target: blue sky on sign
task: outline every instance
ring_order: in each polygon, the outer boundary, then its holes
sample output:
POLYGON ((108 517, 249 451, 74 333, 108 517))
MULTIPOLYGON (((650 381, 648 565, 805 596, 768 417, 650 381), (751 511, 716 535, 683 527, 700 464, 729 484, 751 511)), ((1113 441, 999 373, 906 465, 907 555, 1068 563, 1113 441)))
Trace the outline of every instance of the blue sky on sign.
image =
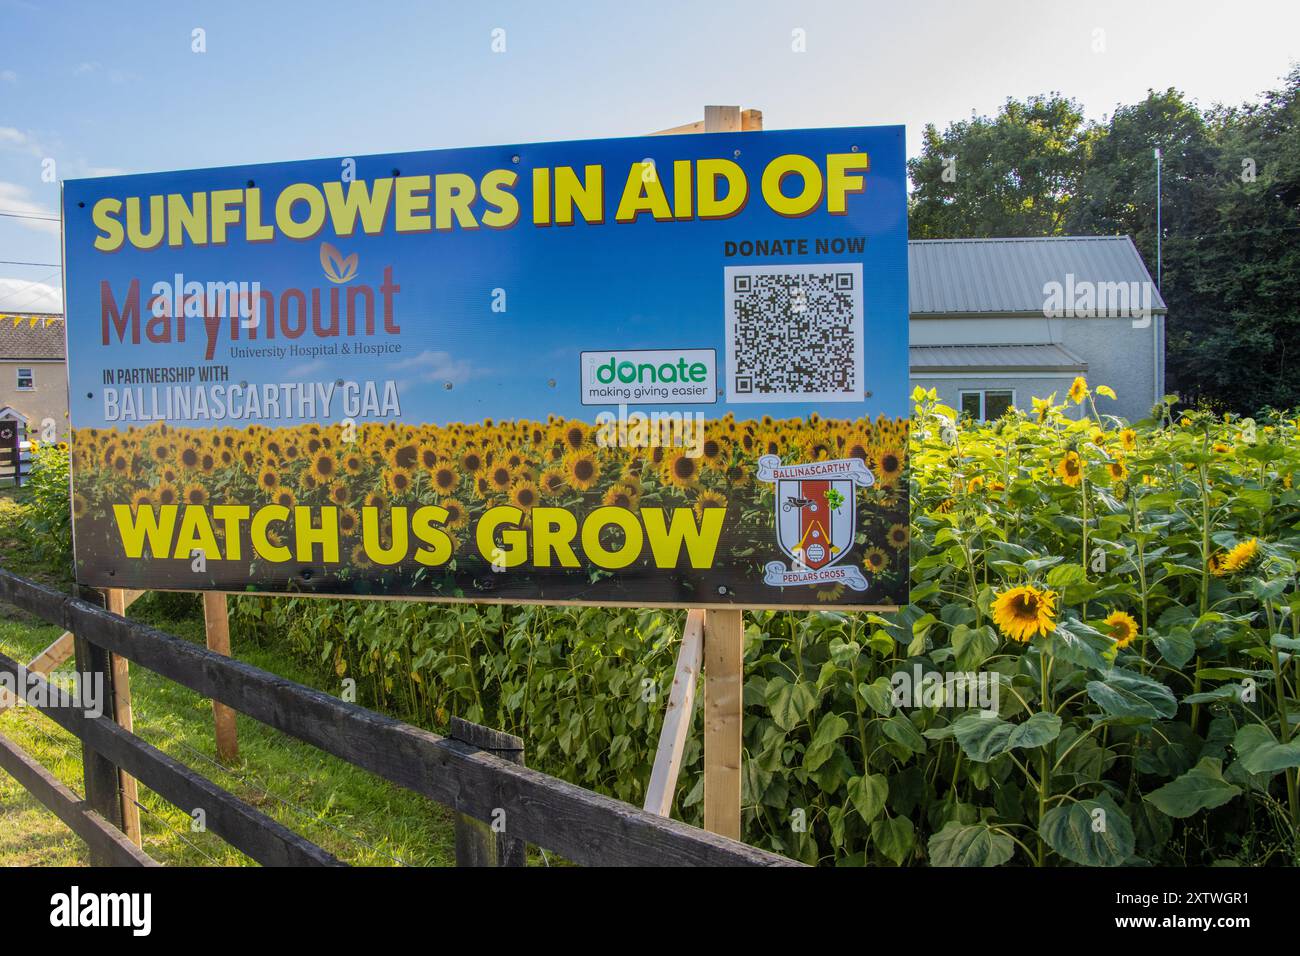
MULTIPOLYGON (((913 150, 922 126, 994 111, 1008 97, 1058 90, 1075 97, 1097 118, 1153 88, 1178 87, 1204 104, 1247 100, 1275 84, 1299 54, 1300 5, 1291 0, 1258 3, 1006 2, 663 2, 652 4, 568 3, 124 3, 0 0, 0 211, 36 217, 58 215, 58 184, 41 178, 51 159, 59 178, 443 147, 634 135, 698 119, 706 102, 763 109, 767 129, 903 123, 913 150), (205 30, 206 53, 192 52, 192 30, 205 30), (504 29, 505 53, 491 51, 494 29, 504 29)), ((57 222, 0 215, 0 259, 55 265, 0 265, 0 310, 59 308, 57 222)))

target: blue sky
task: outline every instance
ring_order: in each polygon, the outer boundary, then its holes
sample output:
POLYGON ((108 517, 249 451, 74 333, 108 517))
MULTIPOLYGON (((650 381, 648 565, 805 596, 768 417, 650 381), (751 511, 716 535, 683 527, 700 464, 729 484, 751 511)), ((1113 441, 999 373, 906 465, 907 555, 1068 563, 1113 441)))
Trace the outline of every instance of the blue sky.
MULTIPOLYGON (((1005 98, 1056 89, 1078 98, 1095 118, 1152 88, 1179 87, 1203 103, 1240 102, 1274 85, 1300 52, 1300 3, 1228 3, 1036 2, 662 2, 654 4, 566 3, 85 3, 0 0, 0 211, 56 215, 58 185, 42 181, 43 161, 55 159, 59 178, 442 147, 633 135, 698 119, 706 102, 763 109, 768 129, 904 123, 914 147, 922 124, 993 112, 1005 98), (207 53, 190 51, 194 28, 205 30, 207 53), (506 53, 492 53, 492 30, 505 29, 506 53), (793 50, 794 30, 804 30, 805 53, 793 50)), ((57 267, 0 264, 0 309, 57 306, 57 267)), ((0 216, 0 259, 59 263, 56 223, 0 216)))

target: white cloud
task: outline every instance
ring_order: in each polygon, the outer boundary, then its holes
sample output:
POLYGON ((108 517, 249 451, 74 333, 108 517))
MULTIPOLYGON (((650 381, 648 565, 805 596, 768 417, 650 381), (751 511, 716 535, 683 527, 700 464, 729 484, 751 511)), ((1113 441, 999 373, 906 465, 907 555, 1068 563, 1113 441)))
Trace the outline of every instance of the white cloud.
POLYGON ((425 350, 411 357, 392 363, 391 367, 400 371, 413 373, 417 380, 427 383, 442 383, 462 384, 474 375, 474 371, 469 361, 454 359, 448 352, 442 351, 425 350))
POLYGON ((300 380, 304 381, 316 378, 324 373, 328 367, 328 363, 323 359, 318 358, 310 361, 292 366, 285 371, 286 380, 300 380))
POLYGON ((0 70, 0 81, 11 83, 16 83, 18 79, 18 75, 13 69, 7 69, 3 70, 0 70))
POLYGON ((35 282, 11 278, 0 278, 0 313, 13 311, 63 313, 62 294, 60 287, 44 282, 35 282))
POLYGON ((6 217, 4 221, 18 224, 32 230, 53 235, 60 235, 60 226, 57 213, 30 200, 26 189, 14 183, 0 181, 0 210, 34 216, 53 217, 53 220, 47 218, 35 219, 12 217, 6 217))
POLYGON ((26 153, 33 156, 43 157, 49 154, 32 135, 15 128, 0 126, 0 148, 26 153))
POLYGON ((102 65, 97 61, 89 61, 78 64, 73 71, 73 76, 79 76, 84 75, 98 71, 102 65))

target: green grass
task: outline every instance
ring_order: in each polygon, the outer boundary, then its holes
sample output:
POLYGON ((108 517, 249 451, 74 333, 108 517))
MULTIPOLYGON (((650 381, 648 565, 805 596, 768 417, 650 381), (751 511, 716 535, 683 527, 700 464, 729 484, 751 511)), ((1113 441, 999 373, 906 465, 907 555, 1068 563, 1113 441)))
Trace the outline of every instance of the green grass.
MULTIPOLYGON (((211 701, 138 666, 130 670, 135 734, 353 865, 449 865, 454 862, 451 814, 447 809, 254 721, 238 717, 239 762, 226 768, 216 762, 211 701)), ((11 778, 0 770, 0 865, 76 865, 88 862, 84 844, 11 778)), ((195 832, 188 814, 140 786, 141 820, 144 850, 167 865, 252 865, 252 861, 209 832, 195 832)), ((20 745, 76 793, 83 792, 80 742, 31 707, 19 707, 0 714, 0 732, 20 745)), ((15 525, 23 493, 0 492, 0 564, 16 573, 66 587, 66 576, 31 550, 15 525)), ((196 602, 147 594, 128 613, 187 640, 203 642, 203 621, 196 602)), ((0 652, 20 661, 30 660, 59 636, 60 630, 0 603, 0 652)), ((232 651, 241 660, 309 686, 323 686, 325 679, 278 649, 246 644, 234 634, 232 651)))

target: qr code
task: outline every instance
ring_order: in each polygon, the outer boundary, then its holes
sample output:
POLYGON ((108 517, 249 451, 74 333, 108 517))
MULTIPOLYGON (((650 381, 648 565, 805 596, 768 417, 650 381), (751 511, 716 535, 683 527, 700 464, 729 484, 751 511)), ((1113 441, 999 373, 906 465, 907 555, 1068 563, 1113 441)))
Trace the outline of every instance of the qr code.
POLYGON ((864 319, 861 263, 786 266, 726 267, 726 371, 729 402, 762 402, 863 401, 864 319))

